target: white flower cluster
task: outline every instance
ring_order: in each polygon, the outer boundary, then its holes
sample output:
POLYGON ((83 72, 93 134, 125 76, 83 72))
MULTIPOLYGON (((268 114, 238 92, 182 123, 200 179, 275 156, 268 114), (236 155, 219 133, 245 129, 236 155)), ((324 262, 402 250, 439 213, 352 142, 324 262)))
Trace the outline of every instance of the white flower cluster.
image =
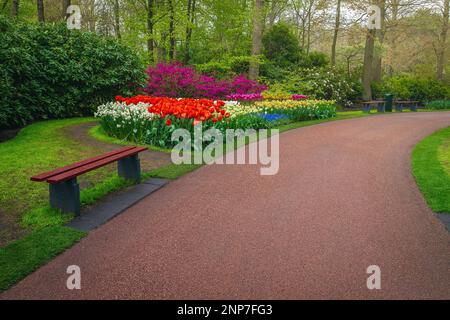
POLYGON ((146 121, 151 120, 157 116, 148 111, 149 104, 143 103, 133 104, 127 105, 126 103, 116 102, 109 102, 98 107, 95 117, 104 118, 109 117, 115 120, 119 120, 124 122, 140 120, 146 121))

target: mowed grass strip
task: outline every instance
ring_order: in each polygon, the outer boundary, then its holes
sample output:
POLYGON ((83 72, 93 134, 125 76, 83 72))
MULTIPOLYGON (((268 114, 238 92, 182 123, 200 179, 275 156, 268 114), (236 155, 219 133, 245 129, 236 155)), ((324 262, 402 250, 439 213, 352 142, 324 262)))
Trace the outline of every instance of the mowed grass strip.
POLYGON ((450 213, 450 127, 439 131, 421 141, 414 149, 412 155, 412 171, 417 183, 427 202, 433 211, 439 213, 450 213))
POLYGON ((72 229, 60 226, 52 226, 31 233, 23 238, 12 243, 6 247, 0 249, 0 292, 8 288, 68 248, 85 236, 85 233, 72 229))

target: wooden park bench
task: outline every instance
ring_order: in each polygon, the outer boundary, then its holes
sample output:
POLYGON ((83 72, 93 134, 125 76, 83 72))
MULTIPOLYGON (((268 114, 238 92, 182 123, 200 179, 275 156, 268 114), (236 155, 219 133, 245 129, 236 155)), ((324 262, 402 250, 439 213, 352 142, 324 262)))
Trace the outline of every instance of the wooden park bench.
POLYGON ((363 101, 363 111, 369 113, 371 110, 373 105, 374 106, 376 107, 378 112, 384 112, 385 110, 385 101, 381 100, 377 100, 373 101, 363 101))
POLYGON ((64 212, 73 213, 79 216, 80 210, 80 190, 77 181, 78 176, 107 165, 117 161, 118 163, 118 175, 126 179, 140 182, 140 176, 141 172, 140 167, 139 153, 148 149, 144 147, 135 147, 129 146, 92 158, 51 171, 47 172, 31 177, 31 181, 41 182, 45 181, 49 183, 50 203, 51 207, 59 209, 64 212))
POLYGON ((402 112, 404 108, 408 108, 413 112, 417 112, 418 106, 420 102, 418 101, 395 101, 395 107, 397 112, 402 112))

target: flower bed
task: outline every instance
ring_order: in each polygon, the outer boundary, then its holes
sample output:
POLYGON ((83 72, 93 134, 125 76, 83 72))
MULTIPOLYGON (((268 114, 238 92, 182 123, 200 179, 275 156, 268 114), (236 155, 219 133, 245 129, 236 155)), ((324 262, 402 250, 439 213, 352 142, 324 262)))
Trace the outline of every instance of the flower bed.
POLYGON ((286 115, 291 121, 303 121, 310 120, 331 118, 336 116, 336 106, 334 101, 320 100, 299 100, 295 101, 270 101, 256 102, 255 106, 262 109, 268 113, 273 113, 286 115))
POLYGON ((101 126, 107 134, 118 138, 140 143, 142 143, 171 148, 174 144, 171 140, 172 131, 179 128, 186 129, 193 133, 193 127, 201 123, 205 130, 214 127, 224 132, 228 129, 264 129, 273 127, 286 122, 329 118, 336 116, 336 107, 334 101, 301 100, 295 101, 291 100, 279 101, 262 101, 242 106, 240 102, 185 98, 181 99, 162 97, 140 96, 125 98, 118 96, 114 102, 101 105, 95 115, 100 119, 101 126))

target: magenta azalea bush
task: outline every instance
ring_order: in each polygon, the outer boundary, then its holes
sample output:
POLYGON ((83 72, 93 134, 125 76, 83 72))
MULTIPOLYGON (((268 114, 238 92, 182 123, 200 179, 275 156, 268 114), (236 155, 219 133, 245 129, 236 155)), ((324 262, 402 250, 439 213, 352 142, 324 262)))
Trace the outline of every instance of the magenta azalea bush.
POLYGON ((198 73, 193 67, 185 66, 178 62, 168 64, 160 63, 155 66, 151 66, 147 69, 148 79, 147 85, 144 89, 144 92, 152 96, 167 97, 201 98, 216 99, 223 99, 232 94, 258 94, 267 89, 267 87, 249 79, 242 75, 235 78, 230 81, 223 80, 219 80, 213 77, 198 73))

